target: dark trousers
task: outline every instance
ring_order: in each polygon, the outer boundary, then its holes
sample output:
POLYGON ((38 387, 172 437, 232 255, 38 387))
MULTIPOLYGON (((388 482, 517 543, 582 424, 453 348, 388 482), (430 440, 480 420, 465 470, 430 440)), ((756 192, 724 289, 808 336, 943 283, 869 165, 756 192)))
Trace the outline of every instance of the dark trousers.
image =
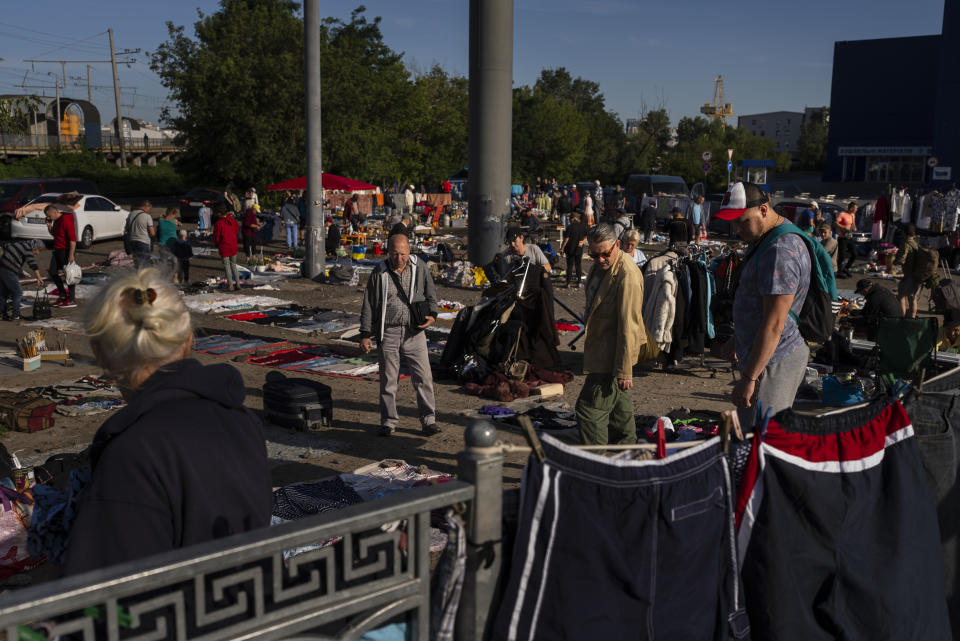
POLYGON ((547 460, 530 459, 525 469, 519 524, 504 598, 494 625, 492 640, 520 639, 533 641, 578 640, 680 640, 725 641, 749 639, 749 628, 738 579, 729 477, 717 438, 661 461, 611 461, 601 456, 574 450, 545 434, 542 441, 547 460))
POLYGON ((742 514, 738 537, 743 558, 742 573, 752 638, 782 641, 806 641, 832 639, 948 640, 952 638, 944 593, 944 567, 934 501, 926 482, 918 444, 909 418, 899 403, 883 400, 827 416, 800 415, 790 411, 779 413, 769 424, 757 451, 757 441, 740 488, 738 507, 742 514))
POLYGON ((582 262, 583 252, 582 247, 567 251, 566 260, 566 284, 569 285, 572 279, 579 286, 582 280, 582 262))
POLYGON ((19 275, 8 269, 0 268, 0 316, 6 317, 19 317, 21 305, 22 289, 19 282, 19 275), (8 313, 7 298, 11 298, 11 305, 8 313))
POLYGON ((255 237, 251 236, 243 236, 243 249, 246 254, 248 259, 252 258, 253 254, 255 250, 255 237))
POLYGON ((138 269, 145 267, 149 267, 152 261, 151 258, 151 249, 150 244, 137 241, 129 241, 129 244, 135 264, 138 269))
POLYGON ((960 475, 957 468, 960 462, 960 371, 955 370, 952 374, 937 377, 926 383, 922 394, 913 394, 904 401, 904 406, 911 419, 923 465, 926 481, 936 501, 942 551, 945 565, 946 591, 948 608, 955 637, 960 634, 960 475))
POLYGON ((838 270, 841 272, 848 272, 854 263, 856 258, 856 243, 852 237, 843 237, 837 238, 838 246, 838 270))
POLYGON ((59 292, 58 299, 68 299, 75 302, 75 285, 65 286, 64 282, 59 272, 68 264, 68 251, 65 249, 54 249, 51 256, 48 273, 51 278, 57 286, 59 292), (64 294, 68 291, 68 295, 64 294))
POLYGON ((179 275, 181 283, 189 283, 190 262, 189 258, 178 259, 179 267, 179 275))

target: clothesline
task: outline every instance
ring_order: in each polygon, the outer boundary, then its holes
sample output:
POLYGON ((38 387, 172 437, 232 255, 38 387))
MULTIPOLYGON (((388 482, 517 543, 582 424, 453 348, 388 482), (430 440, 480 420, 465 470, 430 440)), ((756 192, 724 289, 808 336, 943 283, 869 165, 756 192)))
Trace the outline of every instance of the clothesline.
MULTIPOLYGON (((587 445, 570 445, 576 449, 589 451, 596 450, 622 451, 641 450, 656 450, 658 446, 656 443, 638 443, 636 444, 587 445)), ((500 442, 494 447, 504 454, 511 453, 523 453, 533 451, 529 445, 518 445, 500 442)), ((667 443, 667 449, 673 449, 693 447, 701 445, 710 439, 698 440, 667 443)), ((748 440, 753 438, 753 432, 744 435, 744 440, 748 440)))

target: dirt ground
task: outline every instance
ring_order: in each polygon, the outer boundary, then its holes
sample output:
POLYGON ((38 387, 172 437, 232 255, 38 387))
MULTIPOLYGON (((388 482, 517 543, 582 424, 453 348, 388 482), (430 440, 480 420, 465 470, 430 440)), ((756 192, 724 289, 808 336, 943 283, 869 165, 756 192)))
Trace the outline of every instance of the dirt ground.
MULTIPOLYGON (((455 381, 435 381, 438 421, 444 432, 425 438, 419 431, 413 386, 402 380, 398 396, 402 425, 392 437, 379 437, 378 383, 334 377, 316 377, 333 388, 334 424, 320 431, 308 433, 267 425, 265 431, 275 485, 318 478, 354 469, 368 463, 387 458, 403 459, 414 465, 425 464, 442 472, 457 472, 456 454, 463 448, 463 432, 470 419, 467 415, 490 401, 466 394, 455 381)), ((631 394, 637 414, 661 415, 675 409, 726 410, 733 377, 724 363, 707 358, 707 364, 723 368, 715 376, 695 358, 687 358, 675 374, 652 369, 637 378, 631 394)), ((1 442, 30 466, 41 462, 51 453, 84 449, 109 413, 85 417, 68 417, 57 414, 54 428, 34 433, 5 432, 1 442)), ((100 374, 87 341, 82 335, 64 334, 75 364, 72 368, 48 362, 35 372, 0 376, 0 388, 17 390, 40 385, 71 382, 88 373, 100 374)), ((274 296, 305 305, 360 313, 365 275, 357 287, 318 284, 301 278, 282 281, 279 291, 256 291, 258 295, 274 296)), ((241 331, 253 336, 272 337, 300 344, 324 344, 327 336, 311 337, 292 331, 229 320, 222 315, 193 314, 195 329, 241 331)), ((574 333, 561 333, 561 352, 565 366, 577 375, 566 387, 562 399, 572 407, 583 383, 581 351, 571 350, 567 345, 574 333)), ((270 369, 242 362, 232 362, 242 374, 247 388, 247 405, 256 412, 262 410, 261 388, 270 369)), ((119 241, 96 243, 90 250, 77 250, 81 266, 104 262, 109 252, 122 246, 119 241)), ((195 281, 222 274, 218 259, 210 255, 193 259, 190 278, 195 281)), ((20 322, 0 322, 0 349, 15 349, 15 339, 27 331, 20 322)), ((470 305, 480 297, 480 291, 438 287, 438 297, 470 305)), ((526 455, 512 452, 505 461, 504 479, 507 486, 517 483, 526 455)), ((584 309, 584 290, 555 288, 558 297, 575 311, 584 309)), ((54 317, 81 319, 87 304, 81 300, 78 309, 54 309, 54 317)), ((502 426, 499 432, 502 441, 523 445, 522 435, 502 426)), ((224 362, 224 358, 200 354, 195 356, 204 363, 224 362)), ((856 278, 837 283, 840 288, 853 289, 856 278)), ((571 318, 559 305, 555 308, 558 319, 571 318)), ((279 243, 268 246, 264 253, 282 251, 279 243)), ((46 251, 39 258, 44 269, 50 257, 46 251)), ((880 281, 891 288, 896 281, 880 281)))

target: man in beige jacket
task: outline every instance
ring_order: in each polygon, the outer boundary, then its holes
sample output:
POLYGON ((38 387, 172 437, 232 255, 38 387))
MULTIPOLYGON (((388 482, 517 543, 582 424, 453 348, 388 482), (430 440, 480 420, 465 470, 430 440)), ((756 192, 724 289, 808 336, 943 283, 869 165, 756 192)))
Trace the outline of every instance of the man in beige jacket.
POLYGON ((643 277, 633 260, 621 251, 614 229, 605 222, 593 227, 588 235, 589 251, 594 263, 586 282, 587 314, 583 367, 587 377, 576 404, 576 415, 581 438, 586 445, 627 444, 637 441, 632 401, 628 392, 633 388, 633 369, 646 338, 642 317, 643 277))

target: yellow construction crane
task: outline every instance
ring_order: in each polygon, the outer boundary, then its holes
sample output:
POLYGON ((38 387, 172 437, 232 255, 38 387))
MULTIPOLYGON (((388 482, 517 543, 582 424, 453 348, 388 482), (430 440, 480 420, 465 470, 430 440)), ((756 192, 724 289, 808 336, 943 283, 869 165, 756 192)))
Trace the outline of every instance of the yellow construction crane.
POLYGON ((725 126, 725 117, 735 115, 732 108, 732 104, 729 103, 723 104, 723 85, 722 76, 718 75, 715 81, 714 99, 712 104, 710 103, 705 104, 701 107, 700 112, 710 118, 720 120, 721 124, 725 126))

